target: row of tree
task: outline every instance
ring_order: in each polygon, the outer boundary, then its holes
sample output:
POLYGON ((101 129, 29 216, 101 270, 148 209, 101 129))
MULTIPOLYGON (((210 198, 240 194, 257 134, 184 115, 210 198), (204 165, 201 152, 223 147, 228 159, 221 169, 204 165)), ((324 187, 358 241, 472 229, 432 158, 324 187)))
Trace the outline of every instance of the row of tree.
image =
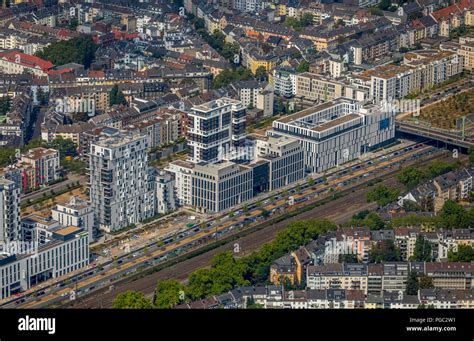
MULTIPOLYGON (((175 280, 158 281, 152 305, 158 308, 169 308, 181 302, 200 299, 208 296, 221 294, 238 286, 247 285, 264 284, 268 283, 270 266, 273 261, 309 242, 317 237, 330 231, 336 229, 336 225, 331 221, 323 219, 313 219, 290 223, 286 229, 278 233, 274 241, 262 246, 259 251, 254 252, 248 256, 236 259, 232 252, 226 252, 216 255, 213 259, 209 268, 196 270, 188 278, 188 284, 184 285, 175 280)), ((124 308, 130 297, 136 297, 137 293, 129 292, 117 296, 113 307, 124 308)))
POLYGON ((421 169, 416 167, 408 167, 403 169, 397 177, 399 182, 406 186, 407 190, 411 190, 418 186, 421 183, 452 171, 460 166, 461 162, 449 163, 440 160, 436 160, 431 162, 426 170, 421 169))

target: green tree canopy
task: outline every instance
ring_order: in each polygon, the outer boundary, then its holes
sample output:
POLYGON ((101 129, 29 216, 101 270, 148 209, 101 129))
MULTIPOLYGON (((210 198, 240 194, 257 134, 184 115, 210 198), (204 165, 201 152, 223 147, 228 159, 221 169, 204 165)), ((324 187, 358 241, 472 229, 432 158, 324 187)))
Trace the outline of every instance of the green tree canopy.
POLYGON ((309 66, 310 66, 308 62, 304 60, 303 60, 298 66, 296 70, 298 73, 307 72, 309 71, 309 66))
POLYGON ((448 260, 451 262, 473 262, 474 260, 474 248, 468 245, 458 245, 458 249, 456 253, 451 250, 448 251, 448 260))
POLYGON ((239 67, 240 68, 223 70, 214 78, 212 86, 215 90, 216 89, 223 87, 235 81, 244 80, 248 80, 255 79, 251 71, 245 68, 239 67))
POLYGON ((413 167, 408 167, 403 169, 397 177, 398 181, 407 187, 408 190, 411 190, 417 186, 418 186, 421 181, 425 179, 425 175, 420 169, 413 167))
POLYGON ((38 57, 49 61, 56 65, 61 65, 69 63, 78 63, 83 65, 88 68, 95 57, 95 53, 98 47, 97 45, 93 43, 90 37, 86 36, 82 36, 66 40, 62 40, 54 42, 43 49, 43 50, 36 53, 38 57))
POLYGON ((153 307, 150 300, 146 298, 142 292, 131 291, 127 291, 119 294, 114 300, 113 303, 113 307, 116 309, 149 309, 153 307))
POLYGON ((411 273, 410 271, 408 278, 407 277, 406 290, 406 294, 409 295, 416 295, 418 294, 419 286, 418 277, 416 272, 412 271, 411 273))
POLYGON ((0 97, 0 115, 5 115, 10 109, 11 103, 11 99, 8 95, 6 96, 0 97))
POLYGON ((61 137, 57 137, 49 144, 48 145, 49 148, 57 149, 59 151, 60 155, 61 158, 65 158, 67 156, 71 156, 73 157, 77 155, 77 146, 73 141, 69 139, 65 139, 61 137))
POLYGON ((460 205, 452 200, 447 200, 444 204, 438 216, 439 222, 440 227, 447 228, 465 228, 471 226, 472 216, 472 209, 468 212, 460 205))
POLYGON ((259 66, 256 70, 255 74, 255 78, 258 80, 262 81, 266 81, 268 77, 267 71, 265 67, 261 66, 259 66))
POLYGON ((432 277, 427 276, 429 275, 421 274, 418 279, 420 289, 427 289, 432 288, 434 287, 432 277))
POLYGON ((425 239, 422 235, 418 235, 416 239, 414 253, 411 259, 415 261, 424 262, 429 262, 433 259, 431 253, 432 249, 431 245, 428 240, 425 239))
POLYGON ((154 306, 157 308, 170 308, 178 304, 185 297, 183 297, 185 286, 178 281, 173 279, 158 281, 155 291, 154 302, 154 306))
POLYGON ((371 202, 375 201, 380 206, 384 206, 397 200, 398 196, 401 192, 395 188, 391 188, 384 185, 380 184, 373 189, 367 193, 367 202, 371 202))
POLYGON ((392 261, 400 261, 400 251, 398 247, 394 243, 392 240, 383 240, 373 245, 371 250, 369 254, 369 261, 372 263, 376 263, 392 261))
POLYGON ((116 84, 115 84, 110 91, 109 98, 109 103, 111 106, 114 105, 127 105, 127 102, 123 92, 118 89, 118 85, 116 84))

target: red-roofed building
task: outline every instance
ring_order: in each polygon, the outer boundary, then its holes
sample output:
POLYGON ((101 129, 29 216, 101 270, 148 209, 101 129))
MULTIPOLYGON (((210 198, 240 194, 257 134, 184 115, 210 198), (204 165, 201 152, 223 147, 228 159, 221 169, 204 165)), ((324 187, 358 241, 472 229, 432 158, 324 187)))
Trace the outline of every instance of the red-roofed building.
POLYGON ((452 5, 438 10, 431 13, 431 17, 437 21, 440 27, 440 36, 449 37, 450 32, 454 29, 459 27, 463 25, 470 26, 474 26, 474 0, 461 0, 456 2, 452 5))
POLYGON ((123 32, 117 30, 113 30, 113 33, 116 40, 132 40, 139 37, 139 36, 138 32, 133 33, 129 33, 123 32))
POLYGON ((53 67, 54 66, 51 62, 47 61, 35 56, 30 55, 15 51, 10 51, 8 52, 0 52, 0 72, 7 74, 21 74, 27 72, 39 76, 46 76, 53 67))

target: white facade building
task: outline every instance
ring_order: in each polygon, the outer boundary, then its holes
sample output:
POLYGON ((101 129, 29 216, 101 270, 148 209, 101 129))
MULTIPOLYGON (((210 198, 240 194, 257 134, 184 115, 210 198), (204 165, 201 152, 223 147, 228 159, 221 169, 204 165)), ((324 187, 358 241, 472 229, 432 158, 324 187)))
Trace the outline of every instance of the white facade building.
POLYGON ((191 205, 191 180, 194 167, 194 163, 187 162, 180 160, 175 160, 177 161, 170 162, 166 170, 174 174, 175 184, 176 197, 178 205, 183 206, 191 205))
POLYGON ((95 224, 107 232, 116 231, 154 216, 154 202, 153 181, 149 178, 148 165, 148 137, 140 134, 124 134, 107 138, 91 144, 90 155, 90 199, 95 216, 95 224))
POLYGON ((0 255, 0 300, 12 295, 29 289, 33 286, 49 279, 58 277, 87 266, 89 262, 89 246, 88 233, 77 227, 72 226, 64 228, 60 228, 53 232, 51 237, 43 244, 38 246, 27 253, 21 254, 6 254, 0 255))
POLYGON ((52 215, 53 219, 59 222, 63 226, 75 226, 84 229, 89 235, 89 241, 94 240, 94 213, 92 208, 90 204, 83 200, 77 197, 72 197, 67 203, 61 204, 57 204, 55 208, 52 209, 52 215))
POLYGON ((374 105, 363 106, 357 101, 345 98, 338 99, 309 108, 291 115, 286 116, 273 122, 273 130, 269 131, 268 135, 280 135, 292 137, 300 141, 304 151, 304 161, 308 172, 321 172, 359 157, 366 152, 391 140, 395 137, 395 113, 392 109, 374 105))
POLYGON ((219 151, 231 147, 240 147, 245 144, 246 132, 246 111, 244 105, 239 101, 225 97, 193 107, 191 111, 188 115, 188 144, 191 150, 192 161, 197 163, 201 161, 212 162, 218 161, 219 151))
POLYGON ((17 240, 21 237, 20 222, 20 191, 18 186, 12 181, 4 179, 0 179, 0 244, 17 240))
POLYGON ((232 162, 227 161, 213 164, 207 163, 202 163, 196 164, 192 176, 192 206, 207 212, 217 212, 225 210, 243 202, 249 200, 253 197, 253 186, 252 169, 249 167, 242 166, 232 162))

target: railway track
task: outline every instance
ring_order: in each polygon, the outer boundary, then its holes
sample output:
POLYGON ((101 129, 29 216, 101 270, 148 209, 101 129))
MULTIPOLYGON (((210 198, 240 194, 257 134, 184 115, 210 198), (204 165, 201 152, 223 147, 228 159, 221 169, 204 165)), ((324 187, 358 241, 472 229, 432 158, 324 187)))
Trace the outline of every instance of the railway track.
MULTIPOLYGON (((151 296, 158 280, 173 278, 184 281, 191 272, 199 268, 208 266, 213 256, 220 252, 232 250, 234 245, 238 242, 241 252, 238 256, 244 256, 258 249, 263 244, 272 240, 278 231, 283 229, 292 221, 317 217, 330 219, 339 224, 346 222, 356 213, 362 210, 375 208, 377 204, 365 202, 365 194, 372 188, 367 186, 367 182, 363 182, 340 192, 346 196, 344 196, 326 204, 298 214, 275 224, 261 223, 263 227, 251 233, 202 254, 141 278, 137 277, 125 279, 121 282, 117 283, 114 290, 101 289, 74 302, 69 302, 61 307, 88 308, 111 308, 113 300, 118 293, 128 290, 140 291, 151 296)), ((402 188, 394 176, 401 169, 397 167, 386 172, 380 178, 384 184, 391 186, 402 188)), ((440 157, 436 154, 422 160, 426 162, 440 157)))

